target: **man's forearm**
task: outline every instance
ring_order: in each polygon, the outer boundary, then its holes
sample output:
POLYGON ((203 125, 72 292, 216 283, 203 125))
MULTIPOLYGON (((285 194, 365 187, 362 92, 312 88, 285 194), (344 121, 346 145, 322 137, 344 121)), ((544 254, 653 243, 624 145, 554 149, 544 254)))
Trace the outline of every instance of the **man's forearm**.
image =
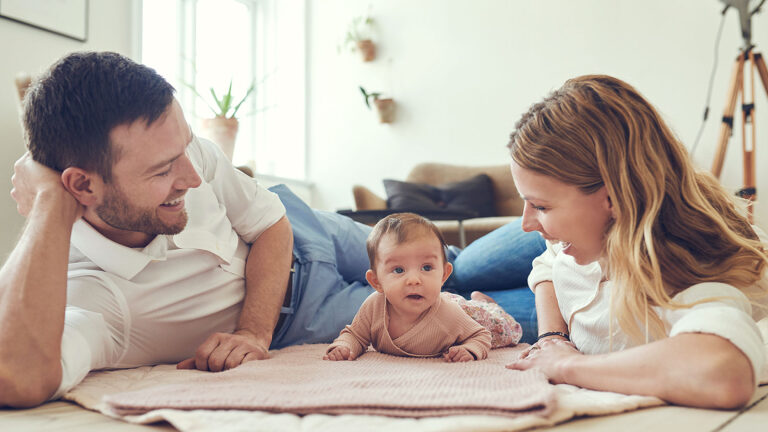
POLYGON ((246 263, 246 294, 242 311, 238 324, 238 331, 244 331, 249 333, 264 344, 264 348, 268 349, 272 339, 272 335, 285 297, 292 257, 293 241, 292 230, 288 218, 284 217, 263 233, 259 237, 252 245, 246 263))
POLYGON ((67 267, 72 226, 78 215, 78 204, 64 189, 54 191, 42 192, 36 197, 19 241, 0 271, 0 405, 26 406, 41 403, 56 390, 61 376, 60 350, 66 300, 67 267))

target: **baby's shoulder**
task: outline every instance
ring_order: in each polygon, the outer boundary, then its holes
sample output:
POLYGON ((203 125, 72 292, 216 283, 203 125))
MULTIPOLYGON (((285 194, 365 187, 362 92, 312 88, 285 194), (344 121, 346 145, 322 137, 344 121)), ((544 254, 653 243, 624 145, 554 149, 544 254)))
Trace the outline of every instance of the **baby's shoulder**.
POLYGON ((370 308, 374 308, 378 306, 383 305, 386 301, 384 294, 377 291, 372 292, 364 301, 359 309, 370 308))

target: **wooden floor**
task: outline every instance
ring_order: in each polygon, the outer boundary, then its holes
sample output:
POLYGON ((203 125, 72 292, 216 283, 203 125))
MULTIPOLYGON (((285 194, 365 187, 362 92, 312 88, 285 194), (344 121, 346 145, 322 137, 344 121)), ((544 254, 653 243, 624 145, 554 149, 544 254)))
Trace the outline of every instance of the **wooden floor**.
MULTIPOLYGON (((573 432, 584 431, 595 432, 634 431, 675 432, 700 431, 723 432, 751 432, 768 430, 768 386, 761 386, 758 390, 749 405, 741 411, 718 411, 666 406, 652 408, 614 415, 576 419, 552 428, 536 429, 562 432, 573 432)), ((0 409, 0 431, 54 431, 58 432, 134 431, 172 431, 177 430, 167 423, 146 426, 130 424, 87 410, 68 402, 52 402, 33 409, 22 410, 0 409)))

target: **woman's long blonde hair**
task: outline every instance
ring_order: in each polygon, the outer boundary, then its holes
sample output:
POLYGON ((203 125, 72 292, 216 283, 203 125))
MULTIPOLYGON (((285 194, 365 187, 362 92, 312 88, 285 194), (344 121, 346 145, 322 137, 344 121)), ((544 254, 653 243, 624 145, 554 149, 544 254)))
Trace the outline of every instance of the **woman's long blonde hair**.
POLYGON ((659 316, 651 310, 651 306, 673 309, 690 306, 673 303, 671 298, 682 290, 697 283, 713 281, 727 283, 743 290, 754 286, 761 278, 768 264, 768 255, 735 200, 709 173, 695 171, 686 150, 653 107, 633 87, 622 81, 608 76, 592 75, 572 79, 541 102, 533 105, 516 124, 509 146, 513 160, 520 166, 578 187, 587 195, 605 186, 613 205, 615 218, 606 231, 604 255, 608 274, 612 281, 611 310, 623 330, 635 341, 643 340, 641 324, 645 326, 645 336, 661 337, 666 333, 659 316))

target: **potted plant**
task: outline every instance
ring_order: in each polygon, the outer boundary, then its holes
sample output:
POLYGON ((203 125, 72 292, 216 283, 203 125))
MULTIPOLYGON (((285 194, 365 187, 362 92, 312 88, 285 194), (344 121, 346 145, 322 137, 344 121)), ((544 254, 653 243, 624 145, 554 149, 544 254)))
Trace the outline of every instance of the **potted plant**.
POLYGON ((214 114, 214 118, 206 118, 202 119, 202 127, 213 141, 220 146, 229 159, 232 159, 235 142, 239 126, 239 122, 236 116, 241 106, 255 90, 257 82, 253 82, 242 97, 236 98, 232 91, 232 80, 230 80, 227 91, 219 96, 212 86, 209 90, 215 104, 211 104, 208 99, 204 98, 192 85, 186 84, 200 99, 204 101, 214 114))
POLYGON ((353 52, 356 48, 361 54, 363 61, 369 62, 375 59, 376 55, 376 46, 372 40, 373 20, 370 16, 358 16, 353 19, 348 26, 345 36, 344 45, 349 47, 353 52))
POLYGON ((394 121, 395 105, 393 98, 381 98, 381 92, 374 92, 368 93, 362 86, 358 86, 364 98, 364 102, 369 109, 371 109, 371 98, 376 107, 380 123, 391 123, 394 121))

